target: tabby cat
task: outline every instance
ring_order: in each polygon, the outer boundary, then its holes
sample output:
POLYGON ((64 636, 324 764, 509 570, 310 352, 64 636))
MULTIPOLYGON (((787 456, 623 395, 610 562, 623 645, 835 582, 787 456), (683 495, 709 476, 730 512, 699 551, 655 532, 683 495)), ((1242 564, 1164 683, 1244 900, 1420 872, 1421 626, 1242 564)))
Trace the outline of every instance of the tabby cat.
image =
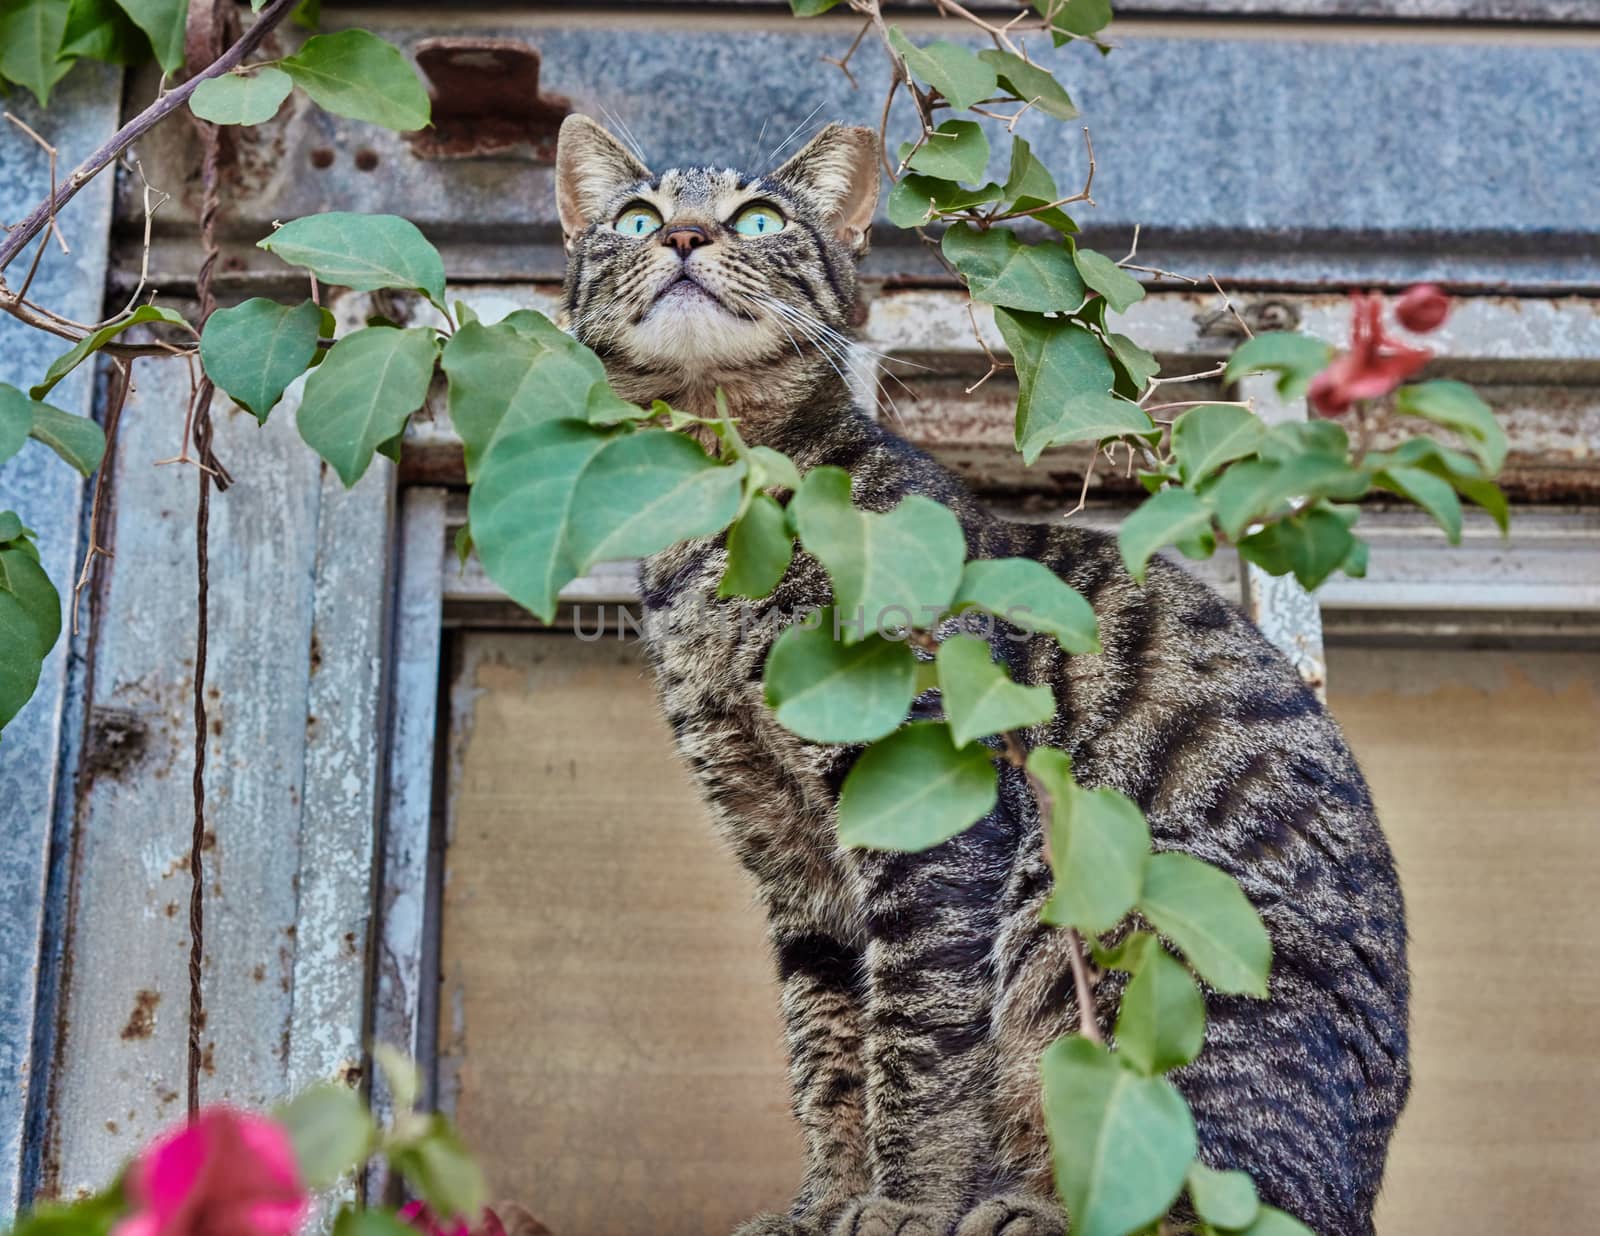
MULTIPOLYGON (((1051 686, 1059 713, 1026 739, 1066 749, 1082 782, 1127 793, 1148 815, 1158 849, 1185 849, 1235 876, 1264 918, 1276 950, 1268 1001, 1209 995, 1205 1052, 1176 1076, 1196 1116, 1204 1161, 1250 1172, 1265 1198, 1327 1236, 1368 1234, 1390 1135, 1408 1090, 1406 942, 1401 890, 1364 781, 1336 726, 1290 665, 1237 610, 1184 572, 1157 560, 1142 587, 1123 570, 1114 539, 1080 526, 1005 522, 985 510, 948 471, 880 425, 855 397, 838 360, 879 190, 878 144, 869 130, 831 125, 771 174, 689 166, 654 174, 591 119, 573 115, 561 127, 557 168, 558 208, 570 257, 564 300, 572 330, 600 356, 621 395, 709 415, 720 387, 748 440, 786 451, 802 470, 826 464, 849 470, 858 507, 885 512, 911 493, 929 496, 959 516, 971 557, 1029 556, 1047 565, 1093 603, 1104 649, 1099 655, 1065 655, 1052 637, 993 639, 994 652, 1018 682, 1051 686)), ((1037 919, 1051 884, 1033 799, 1017 770, 1002 766, 999 806, 971 830, 922 854, 842 850, 835 838, 836 796, 860 748, 809 744, 780 727, 763 701, 762 674, 776 624, 710 621, 722 606, 756 617, 797 615, 829 602, 829 581, 814 559, 799 553, 774 595, 758 602, 716 600, 727 552, 721 536, 678 545, 642 566, 646 630, 665 715, 727 841, 757 882, 776 956, 795 1110, 807 1147, 807 1170, 790 1213, 753 1218, 738 1236, 1046 1236, 1068 1230, 1053 1188, 1040 1099, 1039 1056, 1079 1019, 1062 934, 1037 919)), ((1096 988, 1100 1025, 1110 1027, 1121 980, 1112 974, 1096 988)), ((938 715, 933 692, 914 711, 938 715)))

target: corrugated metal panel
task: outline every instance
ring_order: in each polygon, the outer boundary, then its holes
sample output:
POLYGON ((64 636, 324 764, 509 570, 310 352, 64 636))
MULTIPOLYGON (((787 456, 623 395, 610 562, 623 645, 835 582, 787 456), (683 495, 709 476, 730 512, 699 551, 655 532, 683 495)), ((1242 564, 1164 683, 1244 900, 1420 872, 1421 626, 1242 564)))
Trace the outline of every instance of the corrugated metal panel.
MULTIPOLYGON (((1435 278, 1484 289, 1592 289, 1600 283, 1592 256, 1600 242, 1600 165, 1589 156, 1590 137, 1600 126, 1600 97, 1591 87, 1596 44, 1588 34, 1395 38, 1374 27, 1290 27, 1260 38, 1229 22, 1130 30, 1110 58, 1083 48, 1035 49, 1072 88, 1102 156, 1094 192, 1100 208, 1080 215, 1092 243, 1123 248, 1138 222, 1149 264, 1244 283, 1313 286, 1435 278)), ((874 85, 856 89, 820 56, 840 53, 856 28, 845 18, 797 22, 777 14, 545 12, 438 15, 386 9, 368 22, 407 47, 439 35, 525 40, 541 54, 537 89, 594 115, 625 121, 652 162, 762 163, 785 135, 811 117, 877 124, 881 93, 874 85)), ((420 161, 404 138, 349 124, 298 103, 241 150, 241 174, 253 197, 231 214, 230 280, 284 276, 283 267, 250 245, 272 222, 328 207, 393 211, 414 219, 442 245, 454 274, 488 279, 559 277, 564 265, 556 238, 549 152, 479 159, 420 161)), ((1086 163, 1078 128, 1026 115, 1017 127, 1067 185, 1080 179, 1086 163)), ((941 269, 916 241, 886 228, 867 269, 885 276, 937 278, 941 269)), ((156 134, 145 154, 153 179, 183 184, 197 155, 180 134, 156 134)), ((157 246, 159 272, 193 270, 192 242, 179 237, 157 246)), ((883 57, 869 42, 858 52, 857 77, 866 84, 884 81, 883 57)), ((950 24, 911 16, 915 33, 951 35, 950 24)), ((907 114, 893 128, 905 137, 907 114)))

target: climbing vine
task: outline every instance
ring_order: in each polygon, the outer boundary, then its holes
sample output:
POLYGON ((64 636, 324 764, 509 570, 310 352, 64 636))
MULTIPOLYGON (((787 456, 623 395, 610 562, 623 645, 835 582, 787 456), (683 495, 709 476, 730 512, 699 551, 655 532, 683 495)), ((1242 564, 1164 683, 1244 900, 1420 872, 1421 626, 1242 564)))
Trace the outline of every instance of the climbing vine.
MULTIPOLYGON (((971 560, 954 514, 917 496, 882 514, 855 508, 848 474, 830 467, 801 474, 782 453, 745 442, 736 419, 626 402, 609 389, 601 361, 544 315, 525 309, 488 323, 451 294, 441 256, 416 225, 398 216, 322 213, 284 222, 259 246, 308 275, 313 295, 292 304, 257 298, 188 320, 172 308, 142 302, 102 324, 77 324, 28 299, 34 271, 69 199, 155 124, 185 106, 202 126, 264 124, 295 89, 331 113, 404 131, 428 125, 429 94, 399 50, 360 29, 310 36, 292 55, 262 57, 264 37, 289 15, 315 26, 315 3, 254 0, 255 24, 186 81, 165 91, 0 241, 0 276, 37 241, 23 279, 0 283, 0 308, 72 344, 28 391, 0 385, 0 464, 34 442, 88 477, 106 453, 100 426, 49 405, 51 387, 95 354, 110 360, 118 412, 134 365, 163 354, 197 363, 202 376, 181 456, 214 473, 203 436, 211 385, 264 424, 303 376, 295 418, 303 441, 353 486, 380 455, 397 458, 408 422, 441 372, 470 487, 468 551, 508 595, 548 623, 563 588, 598 562, 649 555, 687 538, 727 534, 728 564, 719 592, 732 605, 770 595, 798 552, 813 555, 833 581, 834 607, 781 633, 764 668, 765 694, 778 722, 806 740, 863 747, 841 790, 837 825, 843 844, 900 851, 933 847, 973 825, 996 805, 1000 762, 1022 769, 1038 804, 1055 884, 1041 917, 1068 935, 1081 1024, 1047 1050, 1040 1068, 1059 1193, 1078 1236, 1170 1231, 1183 1198, 1200 1231, 1276 1236, 1306 1229, 1259 1201, 1249 1177, 1203 1165, 1189 1108, 1167 1075, 1196 1058, 1205 1036, 1203 990, 1263 998, 1269 993, 1270 941, 1256 912, 1232 878, 1188 854, 1156 853, 1140 808, 1116 790, 1078 785, 1067 752, 1033 742, 1056 714, 1050 689, 1016 684, 988 646, 997 624, 1054 639, 1072 656, 1097 654, 1095 615, 1084 597, 1031 559, 971 560), (411 293, 427 304, 413 326, 377 322, 340 334, 318 289, 411 293), (1129 975, 1114 1020, 1098 1022, 1094 990, 1110 970, 1129 975), (943 719, 906 722, 914 697, 937 687, 943 719)), ((1149 493, 1117 532, 1123 563, 1136 581, 1165 547, 1199 559, 1227 546, 1263 570, 1314 589, 1335 572, 1364 573, 1360 499, 1384 491, 1427 510, 1453 542, 1461 535, 1463 498, 1506 525, 1506 501, 1495 483, 1507 443, 1488 406, 1464 383, 1413 380, 1431 355, 1412 338, 1438 327, 1450 306, 1438 289, 1415 288, 1387 307, 1378 295, 1356 296, 1347 350, 1295 332, 1252 335, 1214 371, 1170 376, 1118 323, 1159 271, 1080 246, 1071 207, 1091 206, 1096 155, 1085 128, 1086 179, 1066 190, 1015 127, 1026 113, 1075 123, 1072 95, 1038 54, 1046 43, 1106 50, 1107 0, 1033 0, 1004 24, 935 0, 959 41, 920 42, 886 21, 876 0, 790 0, 798 17, 853 10, 863 28, 835 63, 845 72, 865 37, 878 39, 890 65, 881 132, 898 106, 915 118, 915 139, 884 153, 890 222, 919 232, 992 319, 1008 355, 985 354, 1017 379, 1015 443, 1027 464, 1064 445, 1090 449, 1091 466, 1120 457, 1149 493), (1282 399, 1308 398, 1316 418, 1269 425, 1248 400, 1170 401, 1166 386, 1265 373, 1282 399)), ((76 59, 157 60, 169 75, 183 65, 184 0, 0 0, 0 75, 45 100, 76 59)), ((440 1215, 477 1215, 482 1191, 444 1123, 412 1114, 381 1136, 342 1089, 296 1099, 285 1128, 319 1114, 325 1165, 295 1142, 305 1179, 324 1184, 380 1146, 440 1215)), ((0 511, 0 726, 25 704, 63 624, 60 594, 39 566, 37 539, 71 532, 30 528, 0 511)), ((121 1187, 47 1221, 99 1232, 127 1198, 121 1187)), ((341 1224, 379 1227, 352 1209, 341 1224)))

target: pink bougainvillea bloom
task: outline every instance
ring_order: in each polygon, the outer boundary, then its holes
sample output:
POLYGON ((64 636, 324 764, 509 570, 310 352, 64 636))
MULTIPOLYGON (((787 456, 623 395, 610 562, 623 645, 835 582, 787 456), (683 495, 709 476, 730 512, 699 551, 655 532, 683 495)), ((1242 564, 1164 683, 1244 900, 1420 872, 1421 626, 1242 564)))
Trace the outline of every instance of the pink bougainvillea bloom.
POLYGON ((470 1236, 469 1226, 463 1218, 450 1223, 442 1223, 425 1203, 419 1200, 408 1203, 397 1214, 401 1221, 427 1236, 470 1236))
POLYGON ((1395 315, 1400 324, 1408 330, 1418 333, 1427 333, 1439 327, 1448 317, 1451 307, 1450 297, 1435 284, 1418 284, 1408 289, 1396 302, 1395 315))
POLYGON ((1378 398, 1388 394, 1422 368, 1431 358, 1431 353, 1390 338, 1384 333, 1381 317, 1383 300, 1376 294, 1353 293, 1352 346, 1313 379, 1308 390, 1308 400, 1320 414, 1330 416, 1343 412, 1356 400, 1378 398))
POLYGON ((423 1201, 414 1201, 407 1204, 398 1212, 398 1216, 403 1222, 428 1236, 506 1236, 506 1231, 500 1218, 493 1209, 485 1207, 476 1226, 469 1227, 465 1220, 459 1220, 452 1224, 442 1224, 423 1201))
POLYGON ((116 1225, 111 1236, 293 1236, 306 1216, 309 1202, 289 1136, 282 1126, 267 1118, 217 1105, 202 1111, 194 1122, 167 1134, 146 1148, 128 1172, 127 1193, 134 1212, 116 1225))

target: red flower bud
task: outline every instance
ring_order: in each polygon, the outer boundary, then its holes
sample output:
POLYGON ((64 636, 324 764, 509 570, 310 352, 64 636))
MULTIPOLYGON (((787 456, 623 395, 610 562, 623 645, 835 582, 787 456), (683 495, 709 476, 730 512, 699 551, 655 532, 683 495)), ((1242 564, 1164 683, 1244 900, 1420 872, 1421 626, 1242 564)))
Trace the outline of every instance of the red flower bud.
POLYGON ((1400 324, 1408 330, 1418 333, 1430 332, 1440 326, 1447 318, 1451 305, 1449 296, 1435 284, 1417 284, 1405 291, 1395 304, 1395 315, 1400 324))

